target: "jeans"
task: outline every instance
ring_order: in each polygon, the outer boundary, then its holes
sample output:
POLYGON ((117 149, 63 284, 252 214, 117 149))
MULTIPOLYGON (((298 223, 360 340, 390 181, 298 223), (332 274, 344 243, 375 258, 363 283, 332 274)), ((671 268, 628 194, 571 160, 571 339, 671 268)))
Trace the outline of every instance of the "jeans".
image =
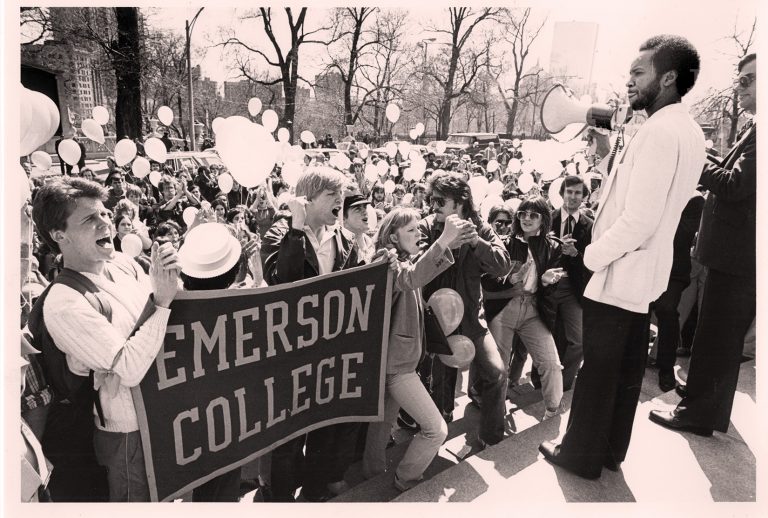
POLYGON ((369 478, 386 471, 386 446, 390 437, 391 430, 401 406, 419 424, 421 429, 412 440, 396 471, 397 478, 403 481, 419 480, 436 455, 447 435, 447 425, 415 371, 403 374, 387 374, 384 413, 384 421, 369 423, 363 460, 363 473, 369 478))
MULTIPOLYGON (((495 341, 489 332, 474 338, 475 355, 470 368, 476 369, 482 388, 480 395, 483 401, 481 409, 481 421, 479 435, 480 439, 487 444, 495 444, 501 441, 504 435, 504 417, 506 413, 505 399, 506 387, 506 368, 495 341)), ((445 366, 440 360, 435 358, 430 363, 427 359, 419 370, 424 378, 429 368, 430 391, 437 408, 446 416, 452 413, 454 406, 457 370, 453 368, 445 366)))
POLYGON ((562 368, 554 341, 551 334, 542 321, 535 306, 535 295, 523 295, 510 300, 504 308, 489 324, 489 329, 497 343, 504 365, 508 365, 512 348, 513 339, 515 334, 519 334, 532 358, 534 365, 540 374, 542 382, 542 393, 547 409, 552 410, 558 409, 563 393, 563 378, 561 374, 562 368))
POLYGON ((557 327, 560 332, 554 337, 560 361, 563 366, 562 378, 563 382, 563 390, 569 390, 572 386, 580 368, 583 358, 582 333, 582 306, 574 294, 569 279, 565 278, 561 280, 554 296, 554 300, 556 308, 557 327))
POLYGON ((140 431, 126 433, 110 432, 96 429, 94 433, 94 445, 96 457, 100 465, 107 467, 107 476, 109 487, 109 498, 111 502, 150 502, 148 482, 145 466, 140 431))

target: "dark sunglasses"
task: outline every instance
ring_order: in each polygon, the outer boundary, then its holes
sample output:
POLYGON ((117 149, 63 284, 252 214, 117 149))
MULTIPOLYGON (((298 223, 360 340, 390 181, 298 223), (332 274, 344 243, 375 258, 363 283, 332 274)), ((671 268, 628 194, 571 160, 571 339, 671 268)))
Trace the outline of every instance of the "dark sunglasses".
POLYGON ((512 220, 496 220, 495 222, 494 220, 494 225, 498 228, 504 227, 508 227, 512 224, 512 220))
POLYGON ((524 215, 525 216, 529 219, 533 220, 537 220, 541 218, 542 217, 539 213, 531 211, 519 211, 516 215, 518 219, 522 220, 524 215))
POLYGON ((743 76, 738 77, 734 82, 734 87, 738 87, 745 88, 749 87, 754 81, 757 77, 755 75, 750 73, 743 76))
POLYGON ((429 205, 431 206, 435 204, 440 208, 444 207, 446 203, 446 199, 441 197, 431 196, 429 200, 429 205))

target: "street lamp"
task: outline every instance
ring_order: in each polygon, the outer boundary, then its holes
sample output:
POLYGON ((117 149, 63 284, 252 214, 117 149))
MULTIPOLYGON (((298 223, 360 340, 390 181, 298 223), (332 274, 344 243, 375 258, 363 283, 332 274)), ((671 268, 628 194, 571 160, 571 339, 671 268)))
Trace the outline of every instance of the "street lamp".
MULTIPOLYGON (((423 84, 422 88, 422 92, 426 93, 426 74, 428 54, 428 47, 429 43, 433 43, 438 39, 433 37, 434 38, 426 38, 421 40, 416 46, 422 47, 423 45, 424 50, 422 80, 423 84)), ((423 118, 425 127, 424 134, 425 136, 427 133, 427 128, 428 122, 427 117, 426 102, 425 98, 423 108, 423 118)))
POLYGON ((187 90, 188 88, 189 118, 189 127, 191 146, 191 151, 197 151, 194 121, 194 107, 192 81, 191 70, 191 33, 198 17, 204 8, 202 6, 197 12, 190 22, 188 19, 186 22, 186 46, 188 81, 187 90))

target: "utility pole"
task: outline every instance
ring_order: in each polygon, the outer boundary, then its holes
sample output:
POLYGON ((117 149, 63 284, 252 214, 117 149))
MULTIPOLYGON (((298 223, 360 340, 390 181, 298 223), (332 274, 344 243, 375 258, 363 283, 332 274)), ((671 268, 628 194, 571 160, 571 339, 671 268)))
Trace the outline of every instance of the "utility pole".
POLYGON ((190 22, 188 19, 185 23, 186 35, 186 52, 187 62, 188 82, 187 86, 188 94, 189 124, 190 146, 190 151, 197 151, 197 147, 195 135, 194 118, 194 110, 193 91, 191 69, 191 33, 194 27, 195 22, 202 11, 205 7, 201 7, 197 12, 190 22))

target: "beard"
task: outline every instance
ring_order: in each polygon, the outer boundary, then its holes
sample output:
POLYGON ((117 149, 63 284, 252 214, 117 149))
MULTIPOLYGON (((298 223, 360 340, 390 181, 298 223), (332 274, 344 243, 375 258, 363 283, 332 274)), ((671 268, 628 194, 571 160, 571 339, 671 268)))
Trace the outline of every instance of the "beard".
POLYGON ((653 82, 647 89, 638 91, 637 95, 631 104, 631 108, 637 111, 644 110, 654 102, 660 93, 660 86, 658 82, 653 82))

